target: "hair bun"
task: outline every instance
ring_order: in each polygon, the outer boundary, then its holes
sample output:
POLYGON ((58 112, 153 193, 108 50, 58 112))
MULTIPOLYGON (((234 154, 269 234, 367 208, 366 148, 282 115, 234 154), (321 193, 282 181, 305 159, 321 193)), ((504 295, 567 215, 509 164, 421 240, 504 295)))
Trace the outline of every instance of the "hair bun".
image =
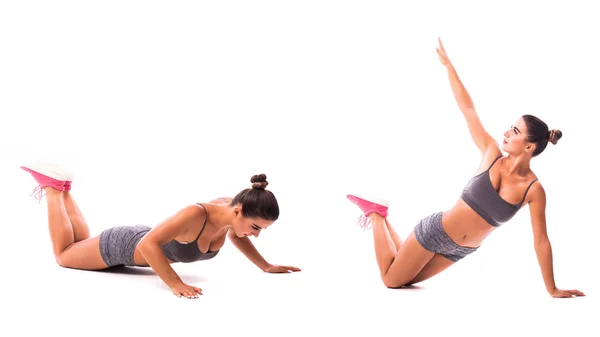
POLYGON ((561 131, 556 129, 551 129, 553 130, 550 130, 548 135, 549 141, 550 142, 554 145, 556 145, 558 141, 562 136, 562 132, 561 131))
POLYGON ((265 174, 260 174, 256 175, 253 175, 251 179, 250 180, 252 184, 252 188, 260 189, 264 189, 267 187, 268 183, 269 182, 265 179, 267 178, 265 174))

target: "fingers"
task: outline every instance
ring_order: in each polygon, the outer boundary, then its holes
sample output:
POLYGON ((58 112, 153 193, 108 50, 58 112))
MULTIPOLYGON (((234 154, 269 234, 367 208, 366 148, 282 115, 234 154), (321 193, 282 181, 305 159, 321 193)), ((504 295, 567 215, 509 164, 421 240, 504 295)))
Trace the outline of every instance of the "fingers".
POLYGON ((574 289, 575 290, 566 290, 566 292, 572 295, 579 296, 584 296, 586 295, 582 292, 578 290, 574 289))
POLYGON ((194 299, 198 298, 199 295, 203 295, 201 289, 196 287, 186 287, 188 288, 181 289, 173 293, 179 298, 184 297, 190 299, 194 299))
POLYGON ((449 62, 449 60, 446 54, 442 51, 436 48, 436 52, 439 58, 440 62, 444 65, 448 64, 449 62))
POLYGON ((296 267, 290 266, 279 266, 276 270, 277 272, 284 273, 296 272, 301 271, 301 269, 296 267))
POLYGON ((557 296, 554 297, 565 298, 571 298, 579 296, 584 296, 586 295, 582 292, 577 290, 560 290, 557 296))
POLYGON ((186 292, 186 297, 190 299, 194 299, 198 298, 199 294, 197 293, 195 289, 192 288, 186 292))
POLYGON ((198 298, 198 294, 199 295, 195 290, 190 289, 186 289, 186 290, 181 291, 181 295, 178 297, 185 297, 189 299, 194 299, 198 298))
POLYGON ((436 52, 440 58, 447 59, 448 59, 448 57, 443 49, 441 50, 437 48, 436 47, 436 52))
POLYGON ((438 48, 436 48, 436 53, 437 53, 440 60, 444 65, 449 64, 450 62, 440 38, 438 36, 438 48))
POLYGON ((187 298, 193 299, 198 298, 199 295, 202 295, 202 292, 200 288, 190 286, 190 287, 186 289, 186 294, 187 298))
POLYGON ((273 273, 285 273, 296 272, 301 271, 301 269, 296 267, 290 266, 272 266, 272 268, 268 270, 268 272, 273 273))

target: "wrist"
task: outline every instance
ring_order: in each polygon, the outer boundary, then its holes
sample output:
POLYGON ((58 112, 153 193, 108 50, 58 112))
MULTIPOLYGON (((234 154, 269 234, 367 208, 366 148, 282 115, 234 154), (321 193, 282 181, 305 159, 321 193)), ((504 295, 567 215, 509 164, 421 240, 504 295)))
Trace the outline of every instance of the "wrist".
POLYGON ((271 264, 267 262, 265 262, 261 264, 260 267, 262 271, 267 271, 271 266, 271 264))
POLYGON ((167 283, 167 286, 171 289, 177 286, 182 284, 183 282, 181 280, 177 280, 179 281, 171 282, 167 283))

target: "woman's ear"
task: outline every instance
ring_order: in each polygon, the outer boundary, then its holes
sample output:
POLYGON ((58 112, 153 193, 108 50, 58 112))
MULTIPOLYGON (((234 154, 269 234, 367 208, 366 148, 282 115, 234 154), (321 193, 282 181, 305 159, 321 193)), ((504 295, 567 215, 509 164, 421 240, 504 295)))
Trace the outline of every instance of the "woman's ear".
POLYGON ((531 144, 527 145, 525 150, 527 151, 525 152, 533 152, 535 149, 535 144, 531 144))
POLYGON ((242 215, 242 211, 241 207, 237 206, 236 207, 235 206, 233 210, 234 214, 234 218, 235 216, 236 218, 242 215))

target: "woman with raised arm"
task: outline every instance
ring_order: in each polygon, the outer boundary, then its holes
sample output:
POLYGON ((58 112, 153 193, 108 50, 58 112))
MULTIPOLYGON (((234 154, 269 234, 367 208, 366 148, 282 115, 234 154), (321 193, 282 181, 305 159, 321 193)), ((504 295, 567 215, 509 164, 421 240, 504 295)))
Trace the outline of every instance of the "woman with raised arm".
POLYGON ((54 255, 57 263, 62 267, 89 270, 98 270, 116 266, 130 266, 151 267, 177 297, 196 298, 203 293, 200 288, 186 284, 171 267, 171 263, 187 263, 214 258, 224 244, 226 236, 248 259, 265 272, 274 273, 283 273, 301 270, 295 267, 269 264, 259 253, 250 240, 249 236, 258 237, 262 230, 269 228, 279 218, 279 208, 277 200, 272 192, 265 189, 268 184, 265 174, 256 175, 251 178, 252 187, 242 190, 233 198, 219 198, 208 202, 188 205, 161 222, 153 228, 143 225, 121 226, 106 229, 96 236, 90 237, 89 228, 71 193, 71 187, 74 175, 68 170, 50 163, 39 163, 32 165, 25 165, 20 167, 31 174, 38 184, 34 192, 38 201, 45 194, 47 200, 48 222, 54 255))
POLYGON ((477 250, 488 235, 510 219, 525 205, 529 205, 534 239, 534 246, 546 290, 553 297, 566 297, 585 296, 579 290, 560 290, 555 284, 551 246, 546 229, 546 192, 530 167, 530 161, 543 152, 548 143, 556 144, 563 134, 558 130, 550 130, 544 122, 532 115, 522 115, 504 134, 504 140, 500 147, 482 125, 470 96, 461 82, 440 41, 436 51, 442 64, 446 69, 453 94, 466 121, 469 132, 481 155, 481 163, 479 169, 464 188, 455 205, 446 211, 436 212, 425 217, 416 225, 403 243, 387 219, 389 203, 385 200, 354 194, 346 196, 364 212, 360 220, 361 226, 372 225, 376 257, 383 283, 388 287, 395 288, 417 283, 429 279, 477 250))

